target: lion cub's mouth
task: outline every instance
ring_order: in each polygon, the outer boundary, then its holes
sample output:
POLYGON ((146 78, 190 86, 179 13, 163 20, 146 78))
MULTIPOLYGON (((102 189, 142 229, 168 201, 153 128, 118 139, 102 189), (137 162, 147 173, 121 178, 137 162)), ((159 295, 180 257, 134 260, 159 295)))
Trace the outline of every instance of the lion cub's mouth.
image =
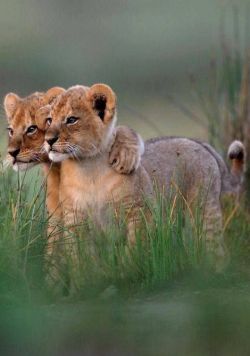
POLYGON ((53 149, 51 149, 48 153, 49 159, 54 162, 59 162, 63 161, 67 159, 71 156, 70 153, 61 153, 57 151, 56 151, 53 149))
POLYGON ((47 153, 48 156, 51 161, 56 162, 60 162, 65 160, 71 156, 70 152, 61 152, 57 151, 54 147, 52 147, 45 142, 44 148, 47 153))

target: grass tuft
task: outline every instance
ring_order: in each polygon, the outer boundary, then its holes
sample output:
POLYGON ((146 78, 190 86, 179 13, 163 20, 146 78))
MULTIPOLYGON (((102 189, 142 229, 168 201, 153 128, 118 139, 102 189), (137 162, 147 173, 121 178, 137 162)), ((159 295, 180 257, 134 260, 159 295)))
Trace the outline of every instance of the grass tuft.
MULTIPOLYGON (((126 226, 124 217, 112 219, 108 227, 105 231, 100 230, 93 222, 89 221, 78 227, 78 232, 67 243, 64 239, 58 242, 61 246, 58 261, 59 278, 64 287, 54 294, 54 289, 46 286, 45 258, 47 219, 45 208, 45 198, 39 175, 33 176, 33 185, 27 175, 17 176, 6 171, 1 173, 0 179, 0 298, 6 303, 14 303, 29 302, 33 299, 42 300, 53 297, 53 300, 60 300, 65 294, 71 294, 72 284, 75 288, 73 296, 77 299, 100 296, 105 290, 127 295, 150 290, 154 290, 166 283, 170 283, 179 278, 185 278, 195 272, 207 273, 204 239, 202 234, 203 216, 201 207, 198 203, 196 209, 189 209, 183 197, 177 189, 173 189, 168 198, 164 197, 158 193, 155 202, 145 200, 145 208, 141 210, 142 229, 137 231, 135 246, 130 246, 126 241, 126 226), (77 262, 73 258, 68 245, 73 243, 78 255, 77 262), (153 218, 149 222, 148 211, 153 218), (70 279, 71 285, 67 284, 70 279)), ((248 216, 240 206, 235 211, 235 206, 228 204, 225 215, 225 233, 232 258, 231 268, 235 268, 239 260, 243 258, 240 264, 241 268, 246 270, 248 255, 246 248, 248 241, 249 232, 248 216)))

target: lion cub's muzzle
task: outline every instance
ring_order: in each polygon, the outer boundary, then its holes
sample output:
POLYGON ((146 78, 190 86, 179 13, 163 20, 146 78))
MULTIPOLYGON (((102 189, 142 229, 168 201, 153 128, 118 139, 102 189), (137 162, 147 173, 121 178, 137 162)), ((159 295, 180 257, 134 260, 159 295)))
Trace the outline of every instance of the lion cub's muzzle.
POLYGON ((46 137, 46 142, 47 142, 51 150, 53 145, 57 140, 58 140, 59 136, 53 136, 55 137, 47 138, 46 137))
POLYGON ((8 154, 14 158, 15 160, 17 156, 20 152, 20 148, 16 149, 10 150, 9 149, 8 154))
POLYGON ((58 130, 49 128, 46 133, 45 136, 45 145, 44 145, 47 152, 51 152, 49 151, 53 150, 53 145, 58 141, 59 137, 59 132, 58 130))
POLYGON ((65 152, 61 152, 60 142, 58 147, 57 142, 59 139, 59 135, 54 133, 55 134, 50 133, 52 134, 46 135, 45 140, 45 146, 44 144, 45 149, 47 152, 50 160, 54 162, 60 162, 68 158, 69 158, 70 154, 65 152))

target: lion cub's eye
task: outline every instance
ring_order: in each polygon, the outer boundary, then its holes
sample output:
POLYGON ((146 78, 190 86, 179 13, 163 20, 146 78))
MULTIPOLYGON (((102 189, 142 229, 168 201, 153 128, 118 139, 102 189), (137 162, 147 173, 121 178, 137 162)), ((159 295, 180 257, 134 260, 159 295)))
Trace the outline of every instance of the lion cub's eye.
POLYGON ((71 125, 75 124, 78 120, 78 118, 71 116, 73 117, 69 117, 66 119, 66 123, 67 125, 71 125))
POLYGON ((28 127, 27 132, 26 130, 27 135, 31 135, 35 133, 37 130, 37 126, 35 125, 30 125, 32 126, 28 127))
POLYGON ((13 129, 9 127, 7 129, 10 137, 14 136, 13 135, 13 129))
POLYGON ((52 118, 48 118, 46 119, 46 123, 49 127, 50 126, 52 122, 52 118))

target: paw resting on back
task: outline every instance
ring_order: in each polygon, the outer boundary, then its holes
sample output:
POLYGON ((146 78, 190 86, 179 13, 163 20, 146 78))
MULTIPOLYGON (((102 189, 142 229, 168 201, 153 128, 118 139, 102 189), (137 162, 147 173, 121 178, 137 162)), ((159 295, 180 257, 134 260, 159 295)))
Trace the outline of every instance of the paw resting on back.
POLYGON ((142 138, 135 132, 131 129, 127 127, 123 126, 118 126, 116 129, 116 134, 115 141, 111 149, 109 157, 109 162, 114 170, 121 174, 129 174, 133 172, 133 171, 137 169, 140 163, 141 157, 144 151, 144 144, 142 138))
POLYGON ((141 158, 141 156, 138 150, 124 146, 125 147, 120 147, 116 145, 114 145, 111 154, 110 152, 109 162, 113 169, 119 173, 124 174, 129 174, 131 173, 138 168, 141 158))

